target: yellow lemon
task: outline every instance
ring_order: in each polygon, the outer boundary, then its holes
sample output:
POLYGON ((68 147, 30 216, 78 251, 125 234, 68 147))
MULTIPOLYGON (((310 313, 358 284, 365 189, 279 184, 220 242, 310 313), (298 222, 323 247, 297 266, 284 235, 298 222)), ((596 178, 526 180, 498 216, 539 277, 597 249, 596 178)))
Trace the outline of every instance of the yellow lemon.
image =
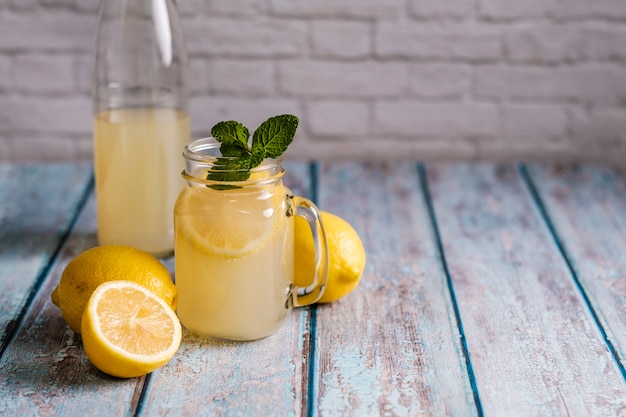
POLYGON ((284 210, 286 210, 285 189, 281 186, 267 186, 249 189, 217 190, 189 187, 180 195, 175 208, 176 231, 197 248, 214 256, 229 258, 238 258, 256 250, 269 240, 284 218, 284 210))
POLYGON ((109 281, 97 287, 90 297, 84 312, 81 325, 83 346, 88 357, 94 366, 106 373, 117 377, 128 378, 144 375, 157 369, 169 361, 177 351, 182 338, 181 325, 173 309, 160 298, 144 287, 131 281, 109 281))
POLYGON ((103 245, 86 250, 69 262, 63 272, 59 283, 51 295, 53 303, 59 307, 66 322, 77 333, 81 333, 81 317, 89 299, 94 290, 102 283, 115 280, 127 280, 135 282, 143 286, 165 301, 171 308, 176 309, 177 293, 176 288, 167 269, 154 256, 133 247, 118 245, 103 245))
MULTIPOLYGON (((322 211, 321 216, 327 238, 329 255, 328 281, 323 295, 318 303, 329 303, 344 297, 356 288, 362 276, 366 261, 366 254, 360 238, 352 226, 343 219, 331 213, 322 211)), ((309 285, 314 274, 315 254, 312 235, 307 222, 298 215, 295 219, 294 244, 294 270, 295 284, 299 286, 305 286, 309 285)))

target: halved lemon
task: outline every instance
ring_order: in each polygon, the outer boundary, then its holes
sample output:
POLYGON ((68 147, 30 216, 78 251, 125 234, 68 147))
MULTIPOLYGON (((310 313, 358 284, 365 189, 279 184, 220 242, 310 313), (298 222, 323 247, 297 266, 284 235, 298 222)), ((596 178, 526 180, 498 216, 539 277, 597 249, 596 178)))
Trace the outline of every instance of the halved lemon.
POLYGON ((189 187, 180 195, 175 211, 176 230, 197 248, 212 255, 227 258, 239 258, 259 249, 269 240, 285 217, 286 203, 286 189, 282 186, 266 186, 261 188, 225 190, 217 190, 189 187))
POLYGON ((97 287, 90 298, 81 321, 81 332, 85 352, 94 366, 106 373, 117 377, 128 378, 144 375, 158 369, 172 358, 180 345, 182 334, 180 322, 173 309, 161 299, 146 288, 131 281, 110 281, 97 287))

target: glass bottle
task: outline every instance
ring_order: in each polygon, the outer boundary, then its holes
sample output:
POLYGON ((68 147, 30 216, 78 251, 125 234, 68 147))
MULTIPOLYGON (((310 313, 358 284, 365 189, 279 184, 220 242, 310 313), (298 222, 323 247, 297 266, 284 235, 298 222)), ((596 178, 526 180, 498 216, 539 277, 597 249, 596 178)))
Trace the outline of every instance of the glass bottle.
POLYGON ((181 154, 190 137, 190 121, 186 110, 188 91, 188 63, 181 25, 173 0, 102 0, 100 6, 95 49, 93 104, 94 122, 94 158, 99 244, 124 244, 136 247, 158 256, 171 254, 174 246, 173 213, 174 202, 184 183, 180 177, 181 154))

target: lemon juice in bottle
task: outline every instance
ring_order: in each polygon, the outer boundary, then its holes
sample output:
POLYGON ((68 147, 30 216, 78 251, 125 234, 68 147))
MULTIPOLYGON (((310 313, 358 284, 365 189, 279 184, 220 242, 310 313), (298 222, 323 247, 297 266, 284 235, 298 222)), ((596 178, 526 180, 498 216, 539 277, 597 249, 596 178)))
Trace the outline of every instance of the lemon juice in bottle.
POLYGON ((96 182, 98 227, 98 238, 101 244, 119 243, 137 247, 154 254, 167 254, 173 248, 173 223, 172 210, 178 194, 185 184, 180 176, 181 152, 189 138, 189 117, 183 112, 165 108, 144 108, 140 109, 119 109, 100 113, 94 119, 94 163, 96 182))

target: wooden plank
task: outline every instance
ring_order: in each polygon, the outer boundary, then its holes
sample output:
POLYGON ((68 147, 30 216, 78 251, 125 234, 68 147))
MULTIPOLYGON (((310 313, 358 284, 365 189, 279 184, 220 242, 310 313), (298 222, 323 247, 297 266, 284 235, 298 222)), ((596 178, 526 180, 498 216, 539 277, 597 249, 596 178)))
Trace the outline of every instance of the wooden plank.
POLYGON ((20 314, 31 295, 31 291, 38 283, 38 277, 48 266, 70 224, 90 181, 92 169, 90 164, 70 165, 1 164, 0 169, 0 278, 0 347, 0 354, 5 347, 11 332, 15 330, 20 314))
MULTIPOLYGON (((306 415, 308 353, 310 331, 309 324, 310 308, 293 310, 279 332, 262 340, 243 343, 215 341, 196 337, 186 331, 179 351, 167 366, 153 373, 141 407, 145 415, 185 415, 257 416, 266 415, 295 416, 306 415)), ((310 187, 308 164, 304 163, 286 163, 287 176, 284 182, 297 194, 307 194, 310 187)))
POLYGON ((621 415, 626 407, 626 385, 594 322, 548 229, 515 167, 484 164, 459 164, 452 166, 440 165, 428 167, 428 177, 444 250, 452 280, 483 412, 488 416, 608 416, 621 415))
POLYGON ((536 165, 530 165, 528 171, 532 182, 540 194, 551 222, 570 262, 608 338, 612 342, 616 352, 622 363, 626 364, 626 258, 626 179, 617 172, 604 167, 594 166, 559 168, 536 165))
POLYGON ((460 350, 459 335, 445 277, 436 247, 427 208, 421 194, 416 165, 408 163, 329 163, 321 166, 319 182, 319 204, 322 209, 338 214, 352 224, 363 240, 368 258, 365 273, 358 288, 344 299, 317 308, 315 375, 316 392, 313 414, 324 416, 413 416, 422 415, 469 416, 477 414, 469 380, 460 350))
POLYGON ((81 338, 66 325, 58 308, 51 303, 50 294, 56 285, 65 266, 74 256, 86 249, 97 245, 95 233, 95 201, 92 195, 48 276, 29 309, 24 323, 20 328, 15 339, 10 343, 0 362, 0 415, 39 416, 91 416, 132 415, 137 405, 144 378, 123 380, 105 375, 91 365, 83 350, 81 338))

